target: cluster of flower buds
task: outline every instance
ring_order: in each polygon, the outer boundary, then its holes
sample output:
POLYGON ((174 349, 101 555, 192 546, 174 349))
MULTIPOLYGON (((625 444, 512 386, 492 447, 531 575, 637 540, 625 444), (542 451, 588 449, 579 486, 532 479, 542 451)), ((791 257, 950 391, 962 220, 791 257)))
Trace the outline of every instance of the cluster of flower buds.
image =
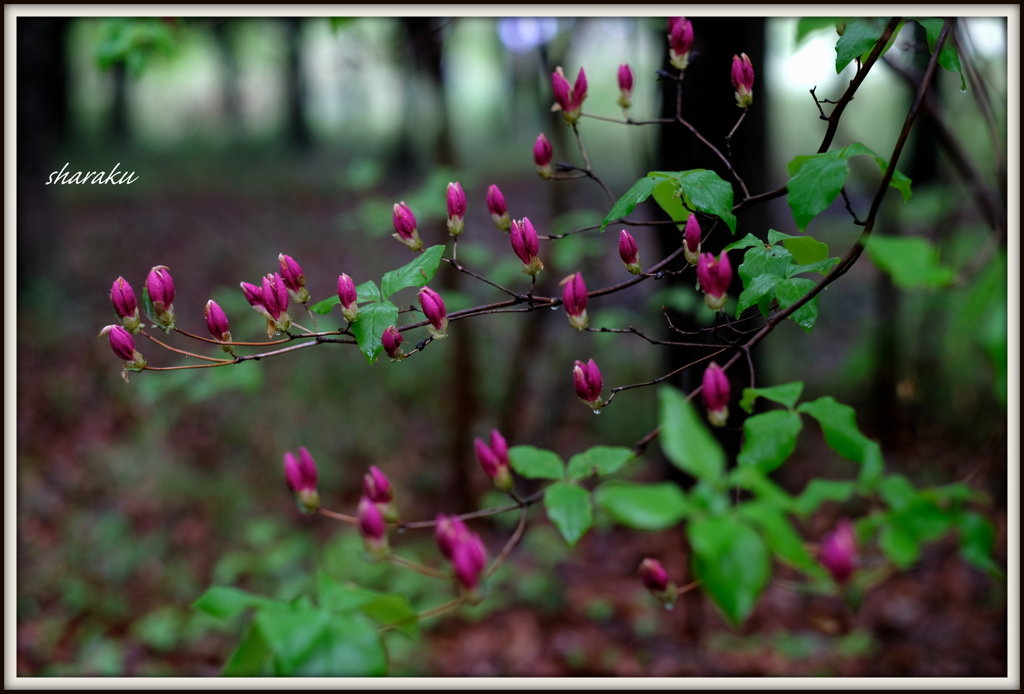
POLYGON ((588 301, 588 295, 587 288, 579 271, 563 280, 564 287, 563 292, 563 303, 569 319, 570 325, 578 330, 583 330, 587 327, 589 319, 586 309, 588 301))
POLYGON ((382 333, 382 345, 385 352, 393 361, 399 361, 407 357, 400 346, 403 342, 403 338, 401 334, 395 326, 390 326, 382 333))
POLYGON ((701 287, 705 293, 705 302, 708 307, 714 310, 719 310, 725 305, 727 292, 732 280, 732 269, 726 252, 722 252, 717 260, 712 254, 708 253, 701 254, 696 270, 697 276, 701 287))
POLYGON ((545 135, 541 132, 535 142, 533 149, 533 157, 536 167, 538 173, 542 179, 549 179, 552 173, 551 164, 553 153, 552 147, 545 135))
POLYGON ((377 504, 386 522, 397 522, 399 518, 398 512, 393 502, 394 495, 392 487, 388 479, 378 467, 372 465, 368 472, 364 475, 363 482, 364 497, 377 504))
POLYGON ((561 110, 565 122, 570 125, 574 124, 580 119, 582 104, 587 95, 587 82, 584 70, 581 66, 574 84, 571 88, 560 65, 552 75, 552 85, 555 101, 551 111, 561 110))
POLYGON ((690 214, 685 225, 684 236, 684 256, 690 265, 697 265, 700 257, 701 239, 701 229, 696 215, 690 214))
POLYGON ((826 568, 837 583, 844 584, 850 579, 855 568, 856 552, 856 540, 853 525, 845 519, 840 522, 835 530, 823 538, 819 550, 819 558, 822 564, 826 568))
POLYGON ((500 491, 508 493, 512 491, 514 482, 511 474, 509 460, 507 443, 503 436, 496 430, 492 430, 490 437, 490 443, 489 447, 480 437, 475 439, 476 456, 485 473, 493 480, 495 485, 500 491))
POLYGON ((420 291, 418 297, 421 308, 429 323, 427 329, 434 339, 442 339, 447 336, 448 320, 446 316, 446 306, 438 293, 428 287, 423 287, 420 291))
POLYGON ((405 245, 412 251, 420 251, 423 245, 418 233, 416 218, 407 204, 404 201, 394 205, 393 210, 393 221, 396 232, 393 236, 405 245))
POLYGON ((638 275, 642 272, 642 268, 638 248, 634 238, 627 230, 623 229, 620 234, 619 247, 619 254, 627 270, 632 274, 638 275))
POLYGON ((305 305, 309 299, 309 294, 305 287, 305 280, 302 269, 296 261, 289 256, 283 254, 279 254, 280 275, 289 294, 294 302, 305 305))
POLYGON ((148 297, 148 302, 152 309, 150 317, 164 332, 169 332, 174 327, 175 319, 173 304, 175 289, 173 280, 166 266, 156 266, 151 269, 145 284, 144 297, 148 297))
POLYGON ((284 469, 287 485, 295 497, 299 509, 304 513, 312 513, 318 510, 320 503, 316 488, 317 480, 317 468, 313 458, 305 447, 300 447, 298 458, 291 452, 286 452, 284 456, 284 469))
POLYGON ((673 66, 682 71, 687 68, 689 61, 689 56, 694 40, 694 32, 691 22, 684 17, 669 17, 668 21, 670 52, 670 61, 673 66))
POLYGON ((449 182, 447 189, 447 195, 446 199, 448 216, 447 227, 451 236, 458 236, 464 231, 464 219, 466 212, 467 203, 465 194, 459 182, 449 182))
POLYGON ((618 84, 620 92, 618 103, 623 109, 628 109, 632 104, 633 74, 629 64, 624 64, 619 66, 617 74, 618 84))
POLYGON ((379 506, 364 495, 360 500, 357 508, 358 528, 368 555, 377 560, 386 558, 390 551, 387 538, 385 518, 379 506))
POLYGON ((347 322, 353 323, 357 320, 358 314, 358 295, 353 281, 347 274, 343 274, 338 277, 337 291, 340 302, 343 316, 347 322))
POLYGON ((593 359, 591 359, 586 363, 577 360, 574 365, 573 376, 576 394, 583 403, 596 412, 602 408, 604 403, 601 397, 601 393, 603 389, 603 381, 601 373, 593 359))
MULTIPOLYGON (((228 320, 224 312, 221 308, 215 301, 211 299, 206 304, 204 311, 207 326, 209 331, 215 340, 225 343, 230 343, 232 339, 228 320)), ((221 348, 224 352, 233 353, 233 347, 229 344, 222 344, 221 348)))
POLYGON ((499 230, 508 234, 511 227, 511 220, 509 214, 507 205, 503 195, 498 187, 492 184, 488 189, 486 196, 486 204, 492 218, 499 230))
POLYGON ((463 521, 458 516, 438 514, 436 518, 435 537, 439 549, 444 557, 451 562, 456 579, 466 592, 466 596, 472 602, 480 597, 476 591, 480 583, 480 577, 486 565, 487 559, 486 550, 479 536, 469 530, 463 521))
POLYGON ((134 339, 127 329, 121 325, 107 325, 101 331, 99 336, 107 335, 112 350, 124 363, 124 368, 121 375, 128 383, 128 372, 140 372, 146 367, 146 361, 143 357, 135 348, 134 339))
POLYGON ((754 81, 754 71, 749 57, 744 53, 739 56, 734 55, 731 70, 731 75, 732 83, 734 87, 737 104, 740 108, 747 108, 753 103, 752 88, 754 81))
POLYGON ((651 558, 646 558, 640 564, 639 571, 642 584, 655 598, 671 607, 677 596, 677 588, 660 562, 651 558))
POLYGON ((511 242, 513 250, 522 262, 522 272, 532 277, 536 276, 544 267, 538 256, 539 250, 539 242, 536 230, 528 218, 525 217, 521 220, 512 222, 511 229, 511 242))
POLYGON ((276 332, 286 332, 291 325, 291 320, 287 310, 289 299, 288 289, 279 273, 274 273, 263 277, 261 287, 245 282, 241 282, 240 286, 251 307, 266 319, 268 337, 272 337, 276 332))
POLYGON ((728 405, 731 395, 729 380, 722 369, 715 362, 711 362, 704 372, 702 382, 702 397, 708 412, 708 420, 712 425, 720 427, 725 425, 728 417, 728 405))
POLYGON ((137 301, 132 288, 123 277, 119 277, 113 283, 110 296, 114 312, 123 327, 130 333, 138 332, 142 327, 137 301))

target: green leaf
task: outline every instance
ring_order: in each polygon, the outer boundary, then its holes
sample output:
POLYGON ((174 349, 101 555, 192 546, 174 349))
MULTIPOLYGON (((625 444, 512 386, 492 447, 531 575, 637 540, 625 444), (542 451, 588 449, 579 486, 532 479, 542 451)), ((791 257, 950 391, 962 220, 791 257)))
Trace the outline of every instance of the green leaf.
POLYGON ((772 274, 762 274, 752 279, 738 298, 735 317, 739 318, 745 310, 755 305, 762 307, 762 314, 767 317, 768 308, 775 293, 775 286, 782 280, 779 276, 772 274))
POLYGON ((738 486, 751 492, 759 499, 769 503, 781 510, 789 511, 795 507, 795 501, 792 496, 768 479, 754 467, 746 466, 739 466, 732 470, 727 479, 729 486, 738 486))
POLYGON ((806 548, 803 539, 796 531, 783 512, 770 502, 758 500, 740 504, 737 509, 739 516, 759 527, 765 535, 769 545, 775 554, 784 562, 817 578, 825 579, 827 574, 820 564, 811 557, 806 548))
POLYGON ((731 250, 760 246, 764 246, 763 242, 752 234, 749 233, 741 239, 729 244, 722 249, 722 252, 727 252, 731 250))
POLYGON ((745 388, 739 406, 750 415, 753 411, 753 404, 758 396, 763 397, 774 402, 781 404, 790 409, 794 408, 802 393, 804 382, 793 382, 765 388, 745 388))
POLYGON ((939 261, 939 252, 928 240, 920 237, 886 237, 873 234, 869 237, 866 247, 869 256, 877 267, 890 275, 895 285, 905 289, 939 287, 948 285, 954 278, 956 274, 952 269, 941 265, 939 261))
POLYGON ((991 554, 995 539, 995 529, 991 522, 979 514, 972 512, 968 512, 961 515, 957 524, 960 536, 960 553, 964 560, 998 578, 1005 578, 1002 571, 992 558, 991 554))
MULTIPOLYGON (((966 91, 966 83, 961 67, 953 38, 953 31, 951 26, 939 55, 938 64, 950 72, 960 73, 961 79, 961 91, 966 91)), ((935 47, 944 22, 942 18, 915 18, 925 29, 929 51, 934 52, 935 47)))
POLYGON ((919 496, 918 492, 904 476, 896 474, 891 474, 878 481, 877 488, 880 496, 893 511, 901 511, 909 507, 919 496))
POLYGON ((756 467, 761 472, 768 473, 780 466, 792 453, 795 449, 797 437, 802 428, 802 422, 799 414, 786 410, 774 410, 747 418, 744 423, 744 442, 737 459, 738 464, 756 467))
POLYGON ((793 260, 792 255, 785 247, 774 246, 767 248, 762 244, 746 251, 743 261, 737 270, 745 287, 749 286, 752 280, 761 275, 767 274, 776 276, 783 280, 786 276, 786 272, 793 260))
POLYGON ((807 265, 827 260, 829 249, 828 245, 808 236, 790 237, 783 241, 783 246, 792 254, 794 264, 807 265))
POLYGON ((918 542, 909 534, 900 528, 887 525, 882 528, 879 538, 879 546, 883 552, 898 568, 905 569, 914 563, 920 557, 920 547, 918 542))
MULTIPOLYGON (((814 281, 802 278, 791 278, 778 282, 775 288, 775 293, 780 309, 785 309, 797 302, 817 285, 814 281)), ((794 312, 790 317, 796 323, 809 332, 816 321, 818 313, 816 296, 794 312)))
POLYGON ((815 17, 803 17, 798 20, 795 37, 795 43, 798 48, 807 38, 814 34, 827 31, 834 35, 836 24, 840 22, 845 22, 849 18, 815 17))
POLYGON ((553 479, 560 480, 565 477, 565 469, 562 460, 556 453, 529 445, 519 445, 509 449, 510 464, 513 470, 523 477, 530 479, 553 479))
POLYGON ((395 629, 414 639, 418 637, 419 629, 417 614, 403 595, 381 593, 350 584, 343 584, 321 571, 319 575, 319 600, 321 607, 340 612, 360 611, 383 625, 393 625, 395 629))
POLYGON ((226 586, 211 586, 192 604, 193 608, 217 619, 225 619, 233 617, 248 608, 258 608, 279 605, 283 604, 263 596, 254 595, 237 588, 226 586))
POLYGON ((797 156, 786 166, 790 178, 787 184, 787 201, 799 229, 803 231, 811 220, 830 206, 840 193, 850 172, 847 163, 840 150, 807 156, 797 156))
POLYGON ((356 286, 357 303, 370 302, 377 302, 381 301, 381 296, 380 291, 374 282, 371 280, 356 286))
POLYGON ((548 517, 561 533, 569 546, 574 546, 592 525, 593 519, 589 491, 575 484, 563 482, 556 482, 545 490, 544 503, 548 517))
POLYGON ((953 527, 955 512, 944 511, 925 499, 917 497, 901 510, 890 512, 888 518, 891 524, 919 542, 927 542, 937 540, 953 527))
POLYGON ((801 494, 795 500, 793 508, 794 512, 801 516, 806 516, 816 510, 825 501, 845 502, 852 496, 855 490, 855 484, 850 481, 812 479, 801 494))
MULTIPOLYGON (((840 151, 843 157, 847 159, 852 156, 861 155, 866 155, 872 157, 883 174, 888 169, 888 162, 861 143, 853 143, 840 151)), ((894 173, 889 185, 899 191, 905 202, 911 197, 911 180, 897 169, 894 173)))
POLYGON ((882 457, 878 444, 864 436, 857 427, 855 411, 849 406, 839 403, 828 395, 811 402, 805 402, 798 407, 798 411, 809 414, 818 421, 829 446, 843 457, 862 464, 862 469, 859 482, 865 485, 871 485, 881 476, 883 469, 882 457))
POLYGON ((398 269, 386 272, 382 280, 382 295, 386 299, 403 288, 424 286, 432 279, 440 263, 445 246, 441 245, 436 245, 427 249, 417 256, 415 260, 398 269))
POLYGON ((829 268, 836 264, 841 260, 837 257, 832 258, 805 265, 791 265, 787 270, 787 278, 793 277, 799 274, 810 272, 815 272, 823 275, 827 274, 829 268))
POLYGON ((143 286, 142 295, 142 302, 144 314, 147 316, 152 323, 158 323, 154 306, 148 291, 148 287, 143 286))
POLYGON ((398 314, 398 307, 388 301, 378 303, 372 303, 360 308, 358 319, 350 328, 357 341, 358 347, 370 363, 374 362, 383 348, 382 343, 383 332, 390 326, 397 326, 398 314))
POLYGON ((732 186, 721 178, 715 172, 708 170, 697 169, 678 173, 678 180, 684 195, 684 200, 690 208, 712 215, 718 216, 729 228, 731 233, 735 234, 736 228, 736 218, 732 211, 734 194, 732 186))
POLYGON ((770 580, 771 568, 768 550, 760 536, 747 525, 729 516, 724 515, 691 520, 687 526, 687 533, 693 552, 693 568, 696 578, 702 582, 702 586, 730 622, 737 625, 744 620, 753 609, 759 596, 770 580))
POLYGON ((643 484, 619 481, 611 481, 600 486, 594 492, 594 502, 618 524, 634 529, 650 531, 667 529, 676 525, 686 516, 689 506, 685 493, 675 484, 670 482, 643 484))
POLYGON ((601 233, 613 221, 626 217, 634 210, 636 206, 650 197, 656 187, 664 181, 664 177, 654 177, 651 173, 648 176, 640 179, 615 203, 604 219, 601 226, 601 233))
POLYGON ((653 197, 660 207, 675 221, 680 223, 676 225, 679 230, 685 229, 685 223, 690 216, 691 212, 684 207, 682 199, 676 193, 679 189, 678 181, 673 179, 669 180, 663 180, 653 189, 653 197))
POLYGON ((836 71, 838 75, 852 61, 871 51, 884 32, 888 20, 880 18, 864 18, 847 21, 843 35, 839 37, 835 48, 836 52, 836 71))
POLYGON ((566 476, 571 480, 582 478, 596 472, 597 476, 611 475, 635 457, 632 449, 621 447, 595 446, 584 452, 575 455, 569 460, 566 476))
POLYGON ((290 674, 299 677, 364 677, 385 675, 387 671, 387 658, 382 644, 373 624, 361 614, 331 614, 329 623, 321 631, 309 650, 290 674))
POLYGON ((714 480, 721 476, 725 463, 725 455, 721 446, 703 422, 695 407, 676 388, 664 387, 659 390, 660 444, 667 458, 680 469, 700 479, 714 480))
POLYGON ((312 311, 322 315, 328 315, 336 305, 340 304, 340 296, 335 295, 314 304, 308 308, 312 311))
POLYGON ((328 623, 339 616, 323 610, 282 605, 278 607, 261 609, 256 615, 254 624, 263 640, 273 652, 275 674, 287 676, 295 672, 316 644, 328 623))
POLYGON ((221 673, 222 677, 256 677, 262 674, 268 658, 271 653, 270 647, 266 643, 258 629, 251 625, 242 641, 224 667, 221 673))

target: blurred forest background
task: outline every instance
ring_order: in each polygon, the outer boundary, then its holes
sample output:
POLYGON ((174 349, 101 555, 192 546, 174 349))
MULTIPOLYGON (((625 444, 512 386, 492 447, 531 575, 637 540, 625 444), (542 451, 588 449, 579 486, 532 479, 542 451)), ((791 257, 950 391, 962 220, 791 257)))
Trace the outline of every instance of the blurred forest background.
MULTIPOLYGON (((561 64, 571 80, 583 65, 591 85, 584 112, 618 118, 616 67, 629 62, 636 76, 633 117, 655 117, 670 107, 654 72, 667 63, 665 18, 67 19, 17 19, 18 130, 17 519, 17 669, 19 675, 215 675, 231 653, 244 624, 212 622, 189 606, 212 583, 288 598, 310 590, 317 572, 407 593, 418 606, 440 602, 437 587, 395 567, 364 564, 352 529, 297 512, 283 482, 281 455, 305 444, 320 464, 320 495, 326 508, 352 513, 366 467, 375 463, 391 477, 404 518, 416 520, 495 504, 472 454, 472 438, 499 426, 512 444, 529 443, 570 455, 596 443, 630 446, 654 427, 655 388, 624 392, 598 419, 574 398, 572 360, 595 358, 609 387, 658 377, 685 357, 630 336, 571 332, 561 312, 484 317, 454 324, 450 338, 405 363, 368 365, 356 349, 330 345, 237 368, 137 374, 127 386, 100 328, 111 322, 109 284, 122 274, 139 294, 151 266, 168 265, 176 282, 178 326, 204 335, 203 306, 212 297, 227 311, 235 339, 260 339, 262 324, 237 287, 276 269, 279 251, 301 263, 314 301, 331 296, 342 271, 360 284, 408 261, 408 250, 391 240, 391 205, 405 199, 417 215, 426 244, 445 243, 445 185, 460 180, 470 203, 459 259, 499 282, 525 287, 518 262, 484 208, 486 186, 498 183, 515 218, 529 216, 543 235, 599 222, 610 206, 592 181, 539 181, 529 152, 539 131, 549 135, 557 161, 582 162, 560 114, 551 114, 550 72, 561 64), (45 186, 66 162, 70 171, 134 170, 139 181, 123 186, 45 186)), ((656 555, 680 581, 688 574, 681 532, 626 532, 605 519, 571 553, 537 508, 526 541, 495 579, 487 602, 425 625, 420 643, 388 635, 391 672, 400 675, 1006 675, 1006 588, 960 560, 954 536, 930 546, 917 565, 871 592, 856 615, 837 599, 794 594, 781 581, 768 589, 747 625, 732 631, 702 597, 665 612, 636 579, 640 558, 656 555)), ((787 321, 756 351, 758 386, 803 379, 807 399, 826 393, 854 406, 863 430, 881 442, 888 467, 923 485, 964 480, 991 497, 998 562, 1006 563, 1007 275, 1005 244, 985 270, 954 290, 903 292, 865 258, 819 301, 821 316, 811 335, 787 321)), ((732 143, 739 167, 754 194, 784 185, 787 161, 816 150, 824 129, 810 95, 837 100, 854 70, 835 75, 834 30, 796 39, 797 19, 693 18, 697 55, 684 84, 684 114, 716 144, 738 118, 728 74, 731 55, 746 51, 757 70, 754 107, 732 143)), ((1005 20, 962 19, 957 36, 988 94, 940 69, 934 89, 944 118, 1005 212, 1007 77, 1005 20)), ((899 166, 915 183, 908 205, 889 194, 879 220, 882 233, 926 236, 953 269, 967 266, 992 232, 922 119, 899 166)), ((583 120, 580 129, 596 171, 618 196, 649 169, 719 168, 687 132, 583 120)), ((835 146, 858 141, 888 157, 913 95, 892 68, 878 64, 845 114, 835 146)), ((708 324, 712 316, 689 286, 650 281, 591 304, 591 325, 664 331, 663 304, 689 324, 708 324)), ((559 278, 580 268, 593 288, 622 280, 616 234, 594 232, 542 246, 541 293, 554 292, 559 278)), ((796 492, 813 476, 850 477, 853 464, 835 457, 812 425, 775 481, 796 492)), ((433 283, 452 311, 497 299, 494 290, 442 266, 433 283)), ((797 232, 784 198, 739 214, 739 233, 797 232)), ((839 251, 859 233, 838 201, 807 230, 839 251)), ((888 59, 920 72, 928 47, 908 22, 888 59)), ((849 190, 853 208, 865 214, 879 176, 872 163, 854 162, 849 190)), ((635 229, 646 266, 679 242, 664 226, 635 229)), ((815 540, 840 517, 865 511, 854 504, 826 508, 803 528, 815 540)), ((654 445, 629 473, 644 480, 672 474, 654 445)), ((477 523, 492 550, 504 541, 514 517, 477 523)), ((431 534, 396 539, 411 556, 433 553, 431 534)), ((170 353, 138 341, 151 366, 177 364, 170 353)), ((737 451, 740 429, 725 433, 737 451)))

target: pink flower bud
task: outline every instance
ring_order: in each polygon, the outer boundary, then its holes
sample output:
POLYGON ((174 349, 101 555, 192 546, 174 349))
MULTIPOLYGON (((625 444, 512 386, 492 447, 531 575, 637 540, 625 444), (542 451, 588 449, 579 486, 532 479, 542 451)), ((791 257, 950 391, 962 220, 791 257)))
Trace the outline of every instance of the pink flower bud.
POLYGON ((620 234, 619 249, 619 254, 628 271, 633 274, 640 274, 642 270, 640 262, 638 247, 633 236, 627 230, 623 229, 620 234))
POLYGON ((819 554, 820 561, 830 573, 835 581, 841 584, 846 583, 850 578, 855 568, 856 552, 856 540, 853 526, 849 520, 844 519, 838 525, 834 532, 824 537, 820 545, 819 554))
POLYGON ((574 110, 580 109, 585 98, 586 98, 588 86, 586 76, 582 66, 579 71, 575 82, 573 88, 572 106, 574 110))
POLYGON ((685 70, 688 64, 689 53, 693 45, 694 35, 692 24, 688 19, 681 17, 670 17, 668 21, 671 64, 680 70, 685 70))
POLYGON ((676 586, 672 583, 668 574, 660 562, 651 558, 646 558, 641 563, 639 567, 641 582, 653 596, 669 605, 675 601, 677 593, 676 586))
POLYGON ((358 506, 359 530, 362 537, 367 540, 378 541, 384 538, 386 531, 386 525, 382 512, 372 500, 364 496, 361 499, 358 506))
POLYGON ((358 314, 358 296, 356 288, 351 278, 345 274, 341 274, 338 279, 337 289, 339 298, 342 308, 343 315, 348 322, 352 323, 356 321, 358 314))
POLYGON ((128 362, 135 362, 135 346, 134 341, 130 333, 122 325, 106 326, 101 334, 107 334, 112 351, 123 361, 128 362))
POLYGON ((525 266, 530 266, 539 253, 539 244, 537 232, 529 219, 525 217, 521 220, 512 222, 511 235, 511 242, 513 250, 525 266))
POLYGON ((456 578, 465 589, 472 591, 479 585, 480 576, 486 565, 486 551, 482 542, 477 534, 469 532, 467 536, 453 548, 451 560, 456 578))
POLYGON ((448 516, 440 513, 436 515, 435 538, 439 549, 444 557, 450 561, 452 558, 454 549, 470 532, 461 519, 457 516, 448 516))
POLYGON ((552 74, 552 87, 555 100, 560 109, 565 112, 571 111, 572 103, 571 87, 560 66, 552 74))
POLYGON ((231 342, 231 335, 228 320, 224 312, 215 301, 209 300, 204 310, 207 326, 214 339, 224 342, 231 342))
POLYGON ((749 57, 744 53, 739 56, 734 55, 732 63, 731 75, 738 107, 747 108, 752 104, 752 88, 754 81, 754 71, 749 57))
POLYGON ((404 243, 410 250, 417 251, 422 248, 422 242, 419 237, 417 227, 416 218, 407 204, 404 201, 393 206, 393 221, 396 232, 394 236, 404 243))
POLYGON ((428 287, 423 287, 419 293, 419 302, 425 316, 430 323, 429 330, 435 339, 441 339, 445 337, 448 324, 448 320, 446 317, 446 308, 442 299, 438 293, 428 287))
POLYGON ((375 466, 371 466, 368 473, 364 475, 363 481, 364 495, 375 503, 379 503, 386 504, 391 502, 393 498, 393 491, 389 481, 379 468, 375 466))
POLYGON ((263 303, 273 319, 278 322, 284 322, 280 319, 287 309, 289 298, 287 289, 281 277, 277 272, 273 274, 269 274, 262 279, 262 289, 263 303))
POLYGON ((158 314, 171 310, 175 293, 175 289, 173 281, 166 266, 156 266, 151 269, 146 281, 146 287, 155 310, 158 314))
POLYGON ((533 157, 538 174, 545 179, 551 177, 551 163, 553 155, 553 151, 551 146, 545 135, 542 132, 538 137, 533 148, 533 157))
POLYGON ((586 310, 588 299, 587 289, 581 274, 577 271, 565 284, 563 292, 563 303, 571 325, 578 330, 583 330, 587 327, 589 319, 586 310))
POLYGON ((701 254, 696 271, 701 287, 705 293, 705 303, 714 310, 720 309, 724 306, 728 289, 732 279, 732 272, 727 253, 722 252, 717 260, 709 253, 701 254))
POLYGON ((261 313, 266 313, 266 308, 263 301, 263 296, 261 287, 242 281, 240 285, 246 299, 254 309, 261 313))
POLYGON ((699 261, 701 241, 701 229, 696 215, 690 214, 685 225, 684 238, 685 247, 684 254, 688 262, 692 265, 697 265, 699 261))
POLYGON ((305 279, 301 268, 296 261, 289 256, 283 254, 279 254, 279 258, 280 274, 290 296, 296 303, 305 304, 309 299, 309 294, 305 287, 305 279))
POLYGON ((514 484, 509 468, 508 452, 505 440, 497 430, 493 430, 490 437, 491 445, 489 446, 480 438, 475 439, 476 456, 483 470, 494 482, 501 491, 510 492, 514 484))
POLYGON ((110 296, 113 308, 124 327, 131 333, 141 329, 141 324, 137 301, 132 288, 123 277, 119 277, 113 283, 110 296))
POLYGON ((715 362, 711 362, 704 372, 702 382, 702 398, 707 409, 709 422, 715 426, 724 426, 728 417, 728 404, 730 400, 730 383, 725 373, 715 362))
POLYGON ((553 110, 561 110, 566 123, 573 124, 579 119, 583 102, 587 95, 587 82, 584 70, 581 66, 574 85, 571 89, 561 67, 557 67, 552 76, 552 86, 556 104, 553 110))
POLYGON ((511 223, 506 202, 503 195, 497 186, 492 184, 488 189, 486 197, 486 203, 492 219, 500 230, 507 233, 510 229, 511 223))
POLYGON ((448 219, 447 224, 450 235, 455 236, 461 234, 464 228, 464 219, 466 211, 466 197, 459 182, 449 182, 447 190, 447 205, 448 219))
POLYGON ((384 350, 388 356, 394 360, 399 360, 405 358, 405 354, 400 347, 403 341, 403 337, 395 326, 389 326, 382 335, 382 343, 384 350))
POLYGON ((628 64, 619 65, 617 76, 620 95, 618 103, 624 110, 631 106, 631 97, 634 80, 632 70, 628 64))
POLYGON ((586 363, 576 360, 573 371, 574 384, 577 396, 589 407, 598 411, 603 405, 601 394, 603 383, 601 372, 592 358, 586 363))
POLYGON ((300 447, 298 459, 292 452, 286 452, 284 456, 284 468, 287 485, 295 496, 299 508, 305 513, 311 513, 319 509, 319 498, 316 490, 317 478, 317 471, 315 461, 305 447, 300 447))
POLYGON ((497 457, 500 464, 505 466, 509 465, 508 447, 505 439, 497 429, 491 431, 490 439, 491 449, 497 457))

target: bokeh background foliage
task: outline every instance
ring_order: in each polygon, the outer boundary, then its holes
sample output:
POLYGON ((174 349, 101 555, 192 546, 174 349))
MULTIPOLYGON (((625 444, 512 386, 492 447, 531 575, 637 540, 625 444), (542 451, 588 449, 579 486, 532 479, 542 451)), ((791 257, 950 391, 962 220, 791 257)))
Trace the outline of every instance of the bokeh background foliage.
MULTIPOLYGON (((127 387, 98 329, 111 320, 106 287, 121 274, 139 290, 149 267, 165 263, 175 273, 179 325, 202 334, 202 306, 212 297, 227 311, 234 335, 258 339, 263 325, 236 287, 274 269, 279 251, 299 259, 314 300, 330 297, 341 271, 362 283, 406 262, 408 252, 389 239, 391 204, 403 199, 415 210, 428 245, 444 242, 444 185, 459 179, 470 201, 461 259, 501 283, 521 281, 518 262, 482 204, 488 184, 500 185, 515 217, 529 216, 544 234, 600 222, 609 207, 595 186, 537 180, 528 151, 538 132, 547 132, 559 160, 575 161, 570 136, 550 107, 550 70, 585 66, 591 83, 587 111, 616 117, 615 68, 628 61, 637 75, 633 113, 654 116, 663 106, 654 73, 665 60, 664 18, 608 19, 36 19, 18 18, 17 649, 19 675, 215 675, 249 624, 246 612, 221 622, 189 607, 209 585, 235 586, 284 601, 316 592, 320 575, 406 595, 419 608, 443 601, 436 586, 409 572, 361 562, 359 539, 347 528, 297 514, 279 470, 282 452, 306 444, 319 461, 326 507, 351 511, 365 467, 376 463, 393 479, 404 517, 425 518, 496 503, 472 456, 471 439, 497 425, 511 439, 570 455, 595 444, 630 446, 657 421, 654 389, 630 390, 598 418, 577 403, 569 381, 573 359, 594 357, 610 385, 644 381, 669 371, 670 355, 627 335, 568 334, 562 315, 492 316, 459 323, 450 338, 404 364, 368 364, 355 349, 325 347, 237 368, 136 375, 127 387), (48 175, 66 163, 71 171, 107 169, 115 164, 140 176, 131 186, 44 186, 48 175)), ((732 630, 706 602, 685 601, 667 614, 641 589, 634 573, 642 556, 660 556, 671 572, 684 576, 688 560, 678 530, 643 534, 615 529, 604 514, 572 553, 535 507, 526 543, 492 580, 487 602, 425 627, 418 643, 394 632, 384 641, 392 675, 726 674, 997 675, 1006 673, 1006 587, 957 559, 955 536, 928 549, 914 568, 870 592, 857 616, 833 600, 769 588, 746 626, 732 630)), ((785 324, 757 351, 759 385, 804 380, 806 401, 826 393, 857 407, 861 428, 881 443, 888 467, 923 485, 966 480, 993 503, 997 561, 1006 561, 1007 268, 1003 251, 978 277, 955 290, 907 290, 865 259, 820 299, 820 317, 812 334, 785 324)), ((784 184, 786 162, 817 147, 822 126, 807 90, 835 99, 853 73, 835 74, 834 33, 798 35, 796 19, 694 18, 698 49, 709 57, 692 68, 694 112, 735 114, 727 67, 710 56, 748 52, 757 70, 755 110, 733 145, 757 191, 784 184)), ((925 236, 948 268, 966 267, 989 234, 971 199, 934 144, 915 131, 905 170, 915 183, 910 203, 887 198, 879 226, 883 234, 925 236)), ((992 97, 995 144, 976 95, 943 70, 936 87, 945 117, 990 185, 1005 194, 1006 28, 1002 19, 975 19, 961 24, 992 97)), ((594 166, 617 193, 646 171, 705 167, 678 134, 585 120, 582 129, 594 166)), ((891 151, 911 96, 899 78, 879 65, 844 119, 836 145, 861 142, 877 153, 891 151)), ((662 304, 700 324, 711 316, 686 287, 650 282, 591 306, 591 324, 660 330, 662 304)), ((622 273, 612 234, 573 236, 544 249, 549 284, 577 268, 604 285, 622 273)), ((851 465, 806 435, 774 480, 794 492, 816 475, 851 476, 851 465)), ((739 218, 739 233, 799 232, 783 199, 739 218)), ((839 202, 806 229, 833 248, 846 248, 857 234, 839 202)), ((487 287, 440 275, 438 285, 450 311, 494 300, 487 287)), ((851 203, 866 210, 878 172, 864 157, 851 161, 851 203)), ((806 535, 818 538, 840 516, 864 510, 835 503, 805 522, 806 535)), ((654 449, 627 471, 644 482, 672 474, 654 449)), ((512 514, 479 525, 494 547, 511 531, 512 514)), ((411 556, 433 556, 432 538, 410 534, 399 546, 411 556)), ((910 61, 922 41, 904 30, 891 53, 910 61)), ((637 234, 644 259, 660 258, 656 227, 637 234)), ((396 295, 404 306, 415 301, 410 288, 396 295)))

